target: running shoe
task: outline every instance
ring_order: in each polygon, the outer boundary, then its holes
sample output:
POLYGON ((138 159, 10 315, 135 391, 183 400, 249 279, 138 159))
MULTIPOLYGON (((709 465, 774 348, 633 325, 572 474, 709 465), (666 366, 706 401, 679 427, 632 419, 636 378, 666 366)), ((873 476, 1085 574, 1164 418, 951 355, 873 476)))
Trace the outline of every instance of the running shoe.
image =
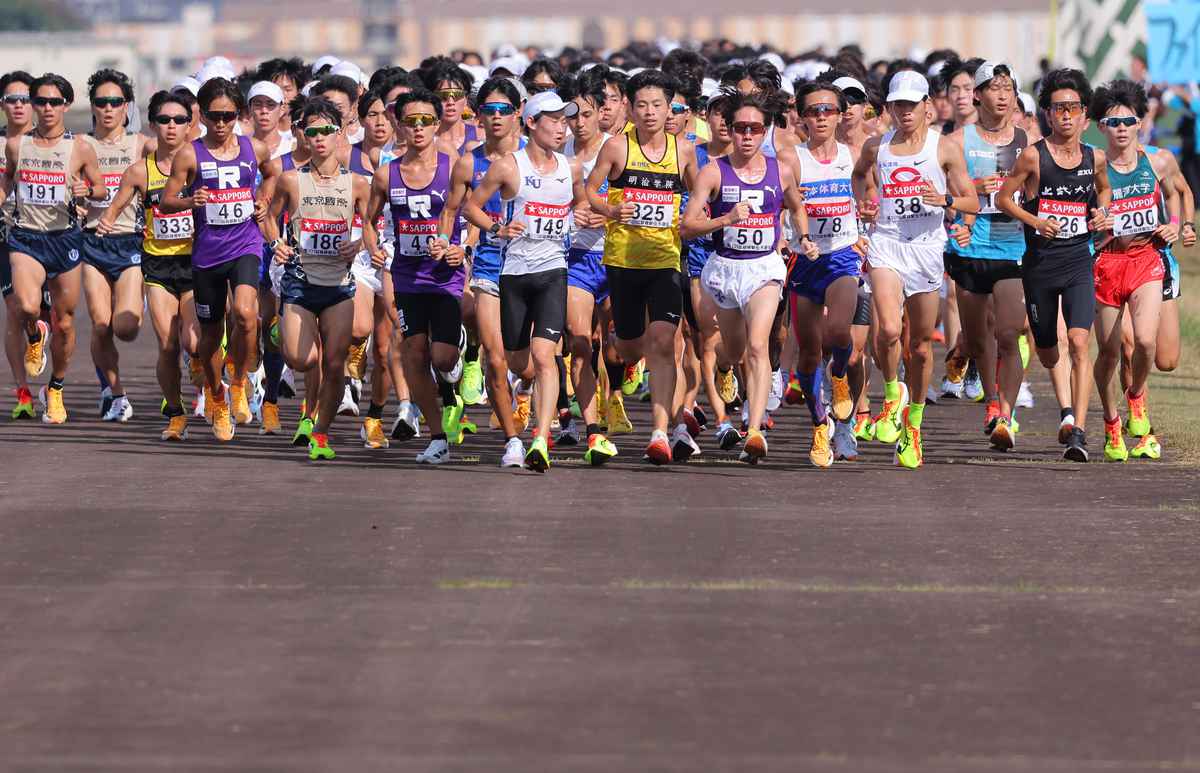
POLYGON ((336 454, 330 446, 327 434, 321 433, 313 433, 309 442, 308 447, 309 458, 311 461, 328 460, 332 460, 336 458, 336 454))
POLYGON ((345 385, 341 402, 337 411, 338 415, 358 417, 360 412, 358 403, 361 395, 361 382, 351 377, 345 385))
POLYGON ((997 416, 992 430, 989 434, 989 440, 991 447, 997 450, 1006 451, 1010 450, 1015 446, 1016 427, 1015 423, 1009 417, 997 416))
POLYGON ((525 455, 524 462, 525 468, 541 473, 546 472, 549 468, 550 464, 548 454, 547 442, 545 437, 538 435, 533 440, 528 450, 525 455))
POLYGON ((813 434, 809 457, 812 464, 818 467, 827 468, 831 466, 834 460, 834 455, 831 446, 832 435, 835 431, 835 425, 831 417, 827 416, 825 422, 813 427, 813 434))
POLYGON ((579 404, 577 397, 573 395, 570 399, 568 411, 571 417, 577 419, 582 419, 583 417, 582 410, 579 404))
POLYGON ((894 464, 900 466, 911 469, 915 469, 923 465, 923 452, 920 428, 914 427, 909 423, 907 407, 903 414, 903 431, 896 446, 894 456, 894 464))
POLYGON ((364 447, 368 449, 384 449, 389 447, 389 441, 383 430, 382 421, 376 418, 366 417, 360 429, 360 436, 364 443, 364 447))
POLYGON ((872 419, 868 411, 856 414, 853 430, 856 440, 867 442, 874 440, 874 427, 872 419))
POLYGON ((1073 426, 1070 430, 1067 443, 1067 447, 1064 452, 1064 459, 1081 463, 1087 463, 1089 458, 1087 447, 1085 431, 1081 428, 1073 426))
POLYGON ((805 401, 805 395, 797 374, 793 373, 789 377, 788 383, 783 396, 784 403, 791 406, 803 404, 805 401))
POLYGON ((261 410, 261 419, 259 435, 278 434, 281 430, 281 423, 279 417, 278 405, 274 403, 263 402, 261 410))
POLYGON ((485 393, 483 369, 480 360, 476 359, 472 361, 465 361, 460 387, 460 392, 466 405, 482 405, 485 401, 485 393))
POLYGON ((1014 406, 1021 408, 1033 408, 1035 404, 1034 396, 1027 381, 1022 381, 1014 406))
POLYGON ((698 437, 701 433, 702 429, 701 424, 692 410, 683 409, 683 422, 686 426, 689 433, 693 438, 698 437))
POLYGON ((984 434, 990 436, 996 425, 997 420, 1001 417, 1000 406, 998 399, 988 403, 985 414, 984 434))
POLYGON ((213 395, 209 401, 212 413, 212 426, 214 435, 219 441, 226 442, 233 440, 235 432, 235 426, 231 416, 229 404, 229 391, 227 388, 220 400, 213 395))
MULTIPOLYGON (((1018 349, 1022 364, 1022 368, 1027 368, 1031 355, 1031 351, 1028 338, 1025 334, 1021 334, 1018 338, 1018 349)), ((1024 407, 1033 407, 1031 406, 1021 406, 1024 407)))
MULTIPOLYGON (((579 444, 580 439, 578 430, 574 418, 567 418, 565 424, 561 424, 563 418, 560 414, 560 423, 562 428, 555 441, 557 445, 564 446, 575 446, 579 444)), ((569 410, 564 412, 569 416, 569 410)))
POLYGON ((111 405, 109 409, 100 420, 107 422, 113 422, 126 423, 133 415, 133 408, 126 394, 118 397, 114 397, 111 405))
POLYGON ((507 441, 500 463, 500 467, 505 468, 520 468, 524 466, 525 450, 522 441, 517 437, 513 437, 507 441))
POLYGON ((48 344, 50 332, 49 326, 44 320, 38 319, 36 323, 38 334, 37 341, 31 342, 26 337, 26 344, 24 356, 24 366, 27 377, 35 378, 41 375, 45 370, 47 363, 48 344))
POLYGON ((309 443, 314 430, 314 421, 310 418, 304 415, 299 422, 293 437, 292 442, 292 446, 303 446, 309 443))
POLYGON ((1161 447, 1154 434, 1150 433, 1140 438, 1138 443, 1130 452, 1131 458, 1140 458, 1156 460, 1161 458, 1161 447))
POLYGON ((672 459, 670 443, 666 433, 661 430, 655 430, 652 434, 650 442, 647 447, 643 459, 647 460, 656 465, 665 465, 671 463, 672 459))
POLYGON ((851 422, 836 422, 833 438, 834 461, 856 461, 858 457, 857 440, 851 422))
POLYGON ((235 383, 230 385, 228 398, 230 402, 230 407, 234 420, 239 424, 248 424, 252 419, 252 413, 249 407, 245 381, 241 383, 235 383))
POLYGON ((419 436, 420 423, 415 416, 415 410, 411 402, 405 401, 400 404, 397 416, 391 428, 391 439, 402 441, 419 436))
POLYGON ((1115 462, 1122 462, 1127 461, 1130 455, 1124 442, 1121 425, 1119 419, 1113 423, 1105 422, 1105 434, 1104 457, 1106 461, 1115 462))
POLYGON ((835 420, 841 422, 849 421, 853 413, 854 403, 851 394, 848 378, 844 376, 840 378, 834 376, 832 380, 832 392, 831 411, 835 420))
POLYGON ((295 376, 291 368, 285 365, 281 374, 279 389, 279 395, 286 399, 294 399, 297 395, 295 384, 295 376))
POLYGON ((648 402, 651 400, 650 385, 650 381, 648 377, 649 371, 646 371, 643 375, 643 379, 637 390, 632 397, 639 402, 648 402))
POLYGON ((588 448, 584 454, 584 461, 591 466, 600 466, 618 454, 617 448, 605 435, 597 433, 588 436, 588 448))
POLYGON ((346 362, 346 373, 352 378, 360 381, 366 378, 368 339, 360 344, 350 346, 346 362))
POLYGON ((515 393, 515 407, 513 411, 513 420, 517 428, 517 432, 524 432, 528 429, 531 418, 531 393, 515 393))
POLYGON ((162 432, 160 437, 162 441, 181 441, 187 438, 187 419, 186 414, 180 414, 169 418, 168 425, 162 432))
POLYGON ((28 388, 18 388, 16 396, 17 400, 16 404, 12 410, 11 414, 12 420, 27 419, 34 419, 36 414, 33 402, 33 396, 28 388))
POLYGON ((102 419, 107 414, 111 407, 113 401, 113 397, 111 387, 106 386, 100 389, 99 408, 99 415, 102 419))
POLYGON ((951 399, 962 399, 964 389, 964 385, 962 381, 953 381, 948 376, 943 379, 941 386, 941 391, 940 398, 951 399))
POLYGON ((785 381, 784 374, 782 370, 777 369, 772 372, 771 381, 771 385, 766 408, 769 411, 774 411, 778 409, 782 403, 785 387, 785 381))
POLYGON ((1058 434, 1058 442, 1062 445, 1068 445, 1074 426, 1075 419, 1073 414, 1069 414, 1061 419, 1058 434))
MULTIPOLYGON (((719 398, 727 405, 733 403, 737 400, 739 388, 738 380, 732 369, 722 370, 718 368, 715 375, 716 386, 719 398)), ((802 392, 801 394, 801 400, 803 400, 802 392)))
POLYGON ((671 453, 673 461, 685 463, 693 456, 700 455, 701 450, 689 432, 686 425, 682 423, 676 426, 671 438, 671 453))
POLYGON ((985 392, 978 369, 973 359, 968 366, 967 373, 964 379, 963 397, 974 402, 981 402, 985 397, 985 392))
POLYGON ((619 391, 614 391, 609 400, 606 413, 607 417, 608 434, 617 434, 632 433, 634 429, 626 413, 622 396, 619 391))
POLYGON ((211 407, 210 409, 211 398, 209 394, 209 390, 205 387, 197 390, 197 394, 193 401, 192 410, 192 415, 197 418, 203 418, 207 423, 211 424, 211 407))
POLYGON ((889 444, 895 444, 900 438, 903 431, 902 420, 902 413, 908 404, 908 393, 907 384, 900 382, 901 396, 897 401, 885 401, 882 411, 873 419, 874 429, 874 439, 878 442, 889 444))
POLYGON ((695 403, 692 409, 692 415, 699 427, 700 431, 707 429, 707 414, 703 410, 699 403, 695 403))
POLYGON ((461 423, 464 407, 462 397, 456 394, 454 404, 442 408, 442 429, 450 443, 458 445, 462 443, 464 434, 461 423))
POLYGON ((598 378, 597 383, 595 402, 597 414, 597 421, 600 426, 604 427, 608 427, 608 400, 604 397, 602 387, 598 378))
POLYGON ((739 461, 752 465, 755 465, 767 456, 768 446, 765 436, 758 430, 751 429, 747 434, 743 448, 739 455, 739 461))
POLYGON ((635 394, 642 383, 644 377, 645 367, 644 359, 639 359, 636 363, 625 366, 623 381, 621 385, 621 392, 627 396, 631 396, 635 394))
POLYGON ((736 447, 743 439, 742 433, 728 421, 725 421, 720 424, 716 433, 716 440, 720 447, 724 451, 729 451, 736 447))
POLYGON ((476 423, 469 419, 464 410, 464 413, 459 422, 461 430, 464 435, 471 434, 477 434, 478 428, 476 423))
POLYGON ((64 424, 67 420, 67 412, 65 408, 62 389, 47 388, 45 391, 45 401, 46 407, 42 417, 42 422, 49 424, 64 424))
POLYGON ((1129 415, 1126 426, 1130 435, 1137 438, 1143 437, 1151 433, 1151 425, 1146 404, 1146 393, 1144 389, 1141 395, 1135 397, 1126 390, 1125 397, 1128 405, 1129 415))
POLYGON ((449 445, 446 439, 439 438, 432 440, 425 450, 416 456, 415 461, 419 464, 424 464, 437 465, 450 461, 450 454, 449 445))
POLYGON ((966 358, 959 355, 957 350, 950 350, 945 360, 945 373, 942 385, 951 384, 951 390, 942 390, 945 397, 961 398, 964 378, 967 370, 968 362, 966 358))
POLYGON ((195 358, 184 352, 183 354, 189 377, 190 382, 194 387, 199 388, 203 386, 205 382, 205 377, 202 365, 199 359, 195 358))

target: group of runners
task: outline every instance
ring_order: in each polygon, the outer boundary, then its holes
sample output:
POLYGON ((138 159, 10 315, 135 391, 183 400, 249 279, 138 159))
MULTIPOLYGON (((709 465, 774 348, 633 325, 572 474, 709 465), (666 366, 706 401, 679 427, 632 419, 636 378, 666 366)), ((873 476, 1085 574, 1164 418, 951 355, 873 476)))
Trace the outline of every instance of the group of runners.
POLYGON ((232 441, 239 426, 290 438, 314 460, 334 459, 332 427, 344 415, 370 450, 428 435, 417 463, 442 464, 477 426, 466 413, 480 407, 503 437, 500 465, 546 471, 552 447, 578 447, 593 466, 618 455, 610 436, 634 431, 624 401, 644 396, 652 405, 645 459, 657 465, 688 461, 711 425, 715 446, 753 465, 766 458, 772 411, 802 403, 812 421, 810 461, 820 467, 857 459, 860 441, 887 444, 900 467, 921 467, 925 406, 947 398, 976 400, 989 446, 1008 451, 1018 442, 1017 407, 1032 405, 1025 377, 1031 347, 1052 378, 1065 459, 1089 461, 1085 421, 1094 380, 1103 405, 1105 460, 1161 457, 1147 407, 1148 373, 1174 369, 1179 359, 1179 269, 1170 248, 1195 243, 1194 199, 1172 154, 1138 139, 1149 104, 1142 85, 1121 79, 1094 89, 1078 70, 1051 70, 1031 97, 1007 63, 944 56, 923 62, 898 59, 876 74, 852 56, 798 70, 773 55, 715 63, 682 48, 646 65, 501 56, 485 68, 435 56, 413 71, 388 66, 368 76, 350 62, 275 59, 240 74, 222 57, 146 102, 146 133, 130 78, 107 68, 87 80, 94 129, 76 136, 64 126, 76 90, 59 75, 9 72, 0 81, 8 134, 4 156, 2 277, 7 316, 5 351, 17 387, 12 419, 68 420, 65 380, 76 342, 74 319, 82 288, 92 322, 90 345, 104 421, 127 422, 134 413, 121 373, 120 344, 136 338, 147 312, 157 338, 163 441, 181 441, 204 420, 219 441, 232 441), (301 419, 291 433, 280 426, 279 399, 302 396, 301 419), (873 412, 866 392, 872 369, 882 383, 883 403, 873 412), (934 340, 946 342, 945 377, 935 382, 934 340), (1089 121, 1100 127, 1104 148, 1081 141, 1089 121), (393 395, 398 406, 389 430, 383 414, 393 395))

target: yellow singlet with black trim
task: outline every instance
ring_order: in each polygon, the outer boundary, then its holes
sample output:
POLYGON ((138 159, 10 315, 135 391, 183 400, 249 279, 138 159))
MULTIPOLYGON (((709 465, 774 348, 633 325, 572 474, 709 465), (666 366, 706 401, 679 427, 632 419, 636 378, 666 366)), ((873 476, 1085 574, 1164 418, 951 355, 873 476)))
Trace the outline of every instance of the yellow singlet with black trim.
POLYGON ((660 161, 652 162, 646 157, 637 141, 636 131, 626 134, 627 156, 625 167, 617 179, 609 184, 606 202, 615 207, 630 201, 636 206, 630 223, 611 220, 607 223, 603 264, 616 267, 646 269, 679 268, 681 252, 679 225, 681 198, 684 186, 679 166, 676 138, 667 133, 665 151, 660 161))
POLYGON ((146 166, 147 176, 145 208, 146 212, 143 249, 146 254, 158 256, 183 256, 192 254, 193 220, 191 210, 168 215, 161 214, 158 207, 168 176, 163 174, 157 165, 156 153, 152 153, 143 160, 146 166))

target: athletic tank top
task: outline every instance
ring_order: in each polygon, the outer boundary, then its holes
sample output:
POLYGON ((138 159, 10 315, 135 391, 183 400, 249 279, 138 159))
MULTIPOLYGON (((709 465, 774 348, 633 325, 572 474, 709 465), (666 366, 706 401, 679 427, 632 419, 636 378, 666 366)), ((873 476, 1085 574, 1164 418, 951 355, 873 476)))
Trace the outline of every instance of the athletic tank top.
POLYGON ((822 255, 828 254, 852 246, 859 238, 856 213, 850 179, 854 164, 849 147, 837 142, 837 154, 828 164, 817 160, 806 145, 797 145, 796 150, 801 166, 801 187, 805 194, 805 204, 809 233, 822 255))
POLYGON ((648 159, 637 141, 636 130, 624 134, 627 147, 627 162, 615 181, 610 179, 607 200, 611 207, 618 207, 625 202, 632 202, 636 208, 629 224, 614 219, 607 222, 603 263, 615 267, 649 269, 678 268, 681 254, 681 242, 679 230, 679 212, 683 186, 675 137, 667 133, 664 153, 658 162, 648 159))
MULTIPOLYGON (((605 227, 587 228, 578 227, 572 218, 572 224, 570 249, 586 252, 602 252, 604 248, 605 227)), ((599 152, 589 161, 581 162, 582 170, 585 179, 589 176, 596 163, 599 152)), ((600 186, 599 193, 606 196, 609 185, 606 179, 600 186)), ((571 142, 565 154, 569 158, 575 155, 573 142, 571 142)), ((601 147, 612 135, 602 134, 601 147)))
POLYGON ((1118 171, 1110 161, 1107 165, 1107 173, 1112 190, 1112 200, 1110 209, 1113 219, 1113 238, 1108 245, 1110 249, 1124 249, 1156 242, 1151 233, 1167 220, 1163 197, 1157 176, 1147 154, 1139 150, 1137 163, 1133 169, 1127 172, 1118 171))
POLYGON ((202 140, 193 141, 197 165, 197 174, 191 190, 208 187, 208 203, 193 210, 195 229, 193 252, 193 267, 202 269, 212 267, 246 255, 261 255, 264 247, 261 232, 253 217, 258 165, 251 139, 241 136, 237 138, 239 153, 231 160, 217 160, 209 151, 202 140))
POLYGON ((369 158, 362 148, 362 142, 351 145, 348 163, 350 172, 369 177, 373 175, 373 170, 368 166, 369 162, 369 158))
MULTIPOLYGON (((1020 261, 1026 252, 1023 224, 1000 212, 996 206, 996 193, 979 196, 980 210, 973 225, 971 243, 961 248, 955 240, 948 240, 947 251, 972 258, 1020 261)), ((969 124, 963 127, 963 142, 968 174, 973 181, 993 175, 1005 178, 1011 173, 1020 154, 1028 144, 1025 132, 1019 128, 1014 128, 1012 141, 1006 145, 1000 146, 990 144, 981 137, 976 124, 969 124)), ((1016 202, 1020 204, 1021 194, 1017 191, 1016 202)))
MULTIPOLYGON (((695 265, 703 265, 712 251, 713 241, 713 235, 710 234, 683 242, 680 270, 685 273, 689 262, 695 265)), ((709 158, 706 144, 694 145, 697 158, 697 169, 702 169, 707 165, 709 158)), ((685 189, 681 195, 680 220, 686 208, 690 193, 685 189)))
POLYGON ((353 179, 348 169, 342 168, 333 180, 317 181, 309 164, 297 169, 299 200, 289 219, 289 243, 296 251, 287 268, 309 284, 320 286, 343 286, 350 282, 350 265, 338 253, 340 246, 350 238, 354 214, 353 179))
POLYGON ((1055 239, 1047 239, 1037 234, 1034 228, 1025 226, 1026 241, 1030 248, 1028 257, 1040 261, 1050 259, 1091 259, 1092 249, 1088 225, 1089 212, 1096 200, 1094 176, 1095 162, 1093 146, 1084 143, 1081 147, 1081 162, 1073 169, 1063 169, 1056 163, 1043 139, 1035 143, 1039 156, 1039 194, 1024 204, 1027 211, 1042 219, 1053 219, 1059 223, 1060 231, 1055 239))
POLYGON ((894 130, 888 132, 878 147, 877 172, 881 187, 881 204, 875 233, 903 242, 943 247, 948 237, 943 223, 945 208, 923 204, 922 197, 926 182, 930 182, 939 194, 946 193, 946 178, 938 159, 938 146, 942 135, 934 129, 928 129, 923 147, 914 155, 900 155, 893 152, 890 143, 895 134, 894 130))
MULTIPOLYGON (((352 145, 349 160, 349 172, 364 177, 369 185, 373 179, 374 170, 368 166, 370 162, 369 155, 362 150, 362 142, 352 145)), ((376 222, 376 232, 380 243, 390 242, 392 233, 389 210, 385 206, 376 222)), ((350 240, 357 241, 362 238, 363 222, 361 215, 354 213, 350 240)))
POLYGON ((168 176, 163 174, 157 165, 156 152, 143 160, 148 172, 144 205, 147 214, 144 231, 143 250, 146 254, 160 256, 175 256, 190 255, 192 251, 192 241, 194 233, 192 211, 188 210, 168 215, 162 214, 159 210, 162 195, 168 176))
MULTIPOLYGON (((479 145, 471 151, 473 167, 472 180, 472 188, 478 187, 489 169, 492 162, 488 159, 484 145, 479 145)), ((486 230, 481 230, 476 249, 476 255, 481 253, 495 265, 499 265, 500 247, 499 240, 494 237, 486 230)), ((484 203, 483 211, 491 217, 493 222, 502 222, 504 217, 504 207, 498 190, 484 203)), ((526 145, 526 140, 522 135, 519 139, 518 149, 524 149, 526 145)))
POLYGON ((722 257, 732 259, 754 259, 774 253, 779 239, 783 199, 778 158, 767 157, 764 177, 758 183, 749 183, 741 179, 726 156, 715 160, 722 177, 718 199, 709 203, 713 219, 722 217, 742 202, 751 204, 751 213, 744 221, 714 231, 713 242, 716 246, 716 253, 722 257))
POLYGON ((773 124, 767 128, 761 148, 763 155, 769 158, 773 158, 777 157, 777 152, 775 142, 775 136, 776 126, 773 124))
POLYGON ((51 147, 39 147, 34 143, 32 133, 22 137, 13 178, 15 187, 13 225, 32 231, 52 232, 78 228, 78 215, 68 181, 75 139, 68 131, 51 147))
MULTIPOLYGON (((401 170, 401 158, 389 163, 389 199, 394 227, 395 247, 392 271, 395 292, 422 293, 444 293, 461 296, 465 274, 465 264, 454 267, 430 256, 429 245, 438 232, 438 222, 444 207, 450 183, 451 163, 448 155, 438 152, 436 171, 428 185, 420 188, 408 187, 401 170)), ((458 229, 450 237, 452 243, 458 244, 458 229)))
POLYGON ((479 132, 474 124, 466 123, 464 126, 464 139, 457 149, 459 156, 463 155, 467 146, 473 142, 478 141, 479 137, 479 132))
POLYGON ((503 201, 505 209, 505 221, 523 224, 525 229, 521 236, 501 241, 501 275, 523 275, 566 267, 566 253, 572 218, 573 183, 570 165, 565 156, 557 152, 552 155, 557 167, 545 176, 534 167, 525 148, 513 153, 521 183, 513 199, 503 201))
MULTIPOLYGON (((109 207, 119 189, 123 173, 138 160, 139 134, 127 133, 113 143, 102 142, 92 135, 83 135, 82 139, 94 149, 107 192, 107 197, 102 201, 86 200, 87 212, 84 228, 95 229, 100 219, 109 207)), ((144 227, 142 202, 135 196, 113 221, 113 234, 119 235, 136 233, 144 227)))

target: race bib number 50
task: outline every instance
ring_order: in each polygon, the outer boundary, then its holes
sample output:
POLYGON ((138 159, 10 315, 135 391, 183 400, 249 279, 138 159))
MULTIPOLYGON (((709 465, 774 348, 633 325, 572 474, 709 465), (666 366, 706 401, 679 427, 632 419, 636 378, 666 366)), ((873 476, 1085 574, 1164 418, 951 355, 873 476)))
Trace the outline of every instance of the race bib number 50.
POLYGON ((673 191, 626 188, 623 193, 624 202, 632 202, 635 207, 632 218, 628 221, 628 225, 640 227, 657 228, 672 228, 675 205, 675 197, 673 191))
POLYGON ((763 252, 774 248, 774 239, 775 215, 770 213, 752 213, 745 219, 732 226, 723 229, 723 236, 724 246, 728 249, 741 252, 763 252))
POLYGON ((235 188, 210 191, 205 207, 206 222, 211 225, 236 225, 246 222, 252 217, 254 209, 252 193, 249 188, 235 188))
POLYGON ((1079 202, 1061 201, 1041 198, 1038 204, 1038 217, 1058 224, 1059 230, 1056 239, 1068 239, 1087 233, 1087 202, 1079 202))

